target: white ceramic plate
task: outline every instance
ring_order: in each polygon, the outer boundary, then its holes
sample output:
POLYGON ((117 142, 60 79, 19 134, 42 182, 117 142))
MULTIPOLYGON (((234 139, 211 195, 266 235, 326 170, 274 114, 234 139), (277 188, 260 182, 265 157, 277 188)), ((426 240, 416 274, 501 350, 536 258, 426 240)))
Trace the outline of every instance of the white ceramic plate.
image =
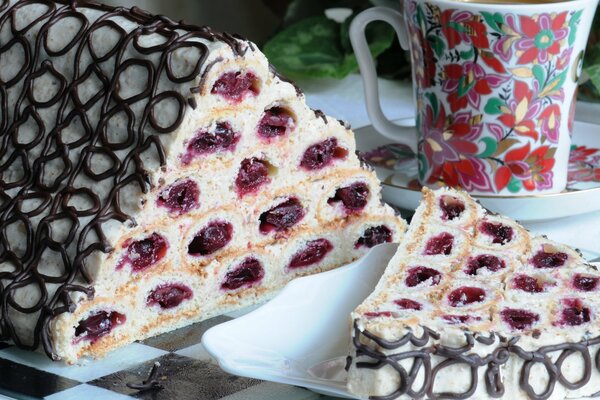
POLYGON ((244 316, 212 328, 203 335, 202 342, 207 351, 216 359, 222 369, 232 374, 304 387, 320 393, 341 397, 353 398, 346 390, 346 373, 344 369, 350 341, 350 326, 349 315, 373 290, 397 247, 394 243, 374 247, 367 255, 356 262, 335 270, 294 280, 274 299, 262 307, 244 316))
MULTIPOLYGON (((600 210, 600 183, 578 183, 569 190, 558 194, 522 196, 504 196, 500 197, 486 196, 474 196, 481 202, 483 206, 495 212, 509 216, 517 220, 526 222, 549 220, 587 213, 600 210)), ((386 168, 375 167, 379 179, 383 182, 383 196, 386 201, 403 209, 412 210, 416 209, 421 199, 420 189, 416 188, 408 183, 416 179, 416 160, 413 164, 409 162, 402 165, 402 169, 394 171, 386 168)), ((573 142, 579 146, 600 148, 600 125, 577 121, 574 128, 573 142)), ((356 139, 358 151, 365 152, 393 142, 382 136, 371 126, 356 130, 356 139)))

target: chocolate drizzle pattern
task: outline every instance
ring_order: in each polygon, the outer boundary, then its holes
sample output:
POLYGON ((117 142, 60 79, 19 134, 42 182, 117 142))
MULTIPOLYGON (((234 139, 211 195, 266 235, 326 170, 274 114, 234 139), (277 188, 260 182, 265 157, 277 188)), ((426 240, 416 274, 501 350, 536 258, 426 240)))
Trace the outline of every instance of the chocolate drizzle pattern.
POLYGON ((424 333, 420 338, 409 332, 397 341, 391 341, 381 338, 365 329, 361 329, 357 319, 354 323, 353 343, 356 351, 356 357, 364 360, 366 356, 373 361, 356 361, 356 368, 378 369, 389 365, 399 374, 400 385, 396 391, 384 396, 371 396, 370 400, 391 400, 403 395, 413 398, 446 399, 466 399, 473 395, 477 389, 480 368, 485 368, 484 377, 487 393, 490 397, 499 398, 505 394, 505 388, 500 370, 513 356, 522 359, 519 385, 531 400, 544 400, 549 398, 553 393, 557 383, 572 391, 583 387, 589 382, 594 367, 600 372, 600 347, 592 358, 590 347, 600 344, 600 337, 575 343, 565 343, 540 347, 535 351, 526 351, 517 345, 519 337, 508 339, 494 333, 487 337, 483 336, 475 337, 469 332, 465 332, 465 345, 455 348, 449 347, 433 342, 441 336, 431 329, 423 327, 424 333), (465 364, 470 370, 471 381, 469 388, 463 393, 433 392, 436 378, 442 370, 456 364, 465 364), (583 362, 584 370, 582 376, 575 382, 570 382, 563 372, 562 365, 567 358, 575 353, 579 353, 583 362), (539 364, 544 367, 549 378, 547 386, 542 393, 536 393, 530 381, 532 369, 539 364), (498 346, 484 358, 472 351, 476 340, 484 345, 491 345, 498 341, 498 346), (413 388, 417 376, 423 368, 423 382, 420 388, 413 388), (413 362, 409 372, 400 362, 411 358, 413 362), (444 359, 432 367, 432 359, 434 355, 444 359), (378 349, 399 350, 387 355, 378 349), (560 352, 553 363, 552 353, 560 352), (408 352, 399 349, 410 344, 408 352))
POLYGON ((3 81, 8 73, 0 74, 0 302, 0 340, 10 340, 24 349, 35 349, 41 344, 48 355, 56 360, 49 324, 59 314, 76 310, 72 295, 79 292, 93 298, 92 275, 87 266, 89 257, 96 252, 108 253, 112 250, 103 229, 108 222, 135 223, 123 208, 121 200, 123 188, 134 183, 144 194, 151 188, 143 154, 154 153, 162 166, 165 162, 165 151, 161 142, 161 135, 172 133, 182 122, 188 108, 197 106, 189 94, 198 92, 198 79, 209 55, 207 43, 224 42, 237 57, 254 50, 251 44, 238 36, 215 32, 207 27, 197 27, 162 16, 155 16, 136 8, 111 7, 92 3, 78 4, 75 0, 62 4, 47 0, 25 0, 14 3, 8 0, 0 0, 0 32, 9 33, 9 40, 0 42, 0 56, 8 57, 13 48, 22 50, 22 58, 14 75, 3 81), (136 94, 124 95, 119 78, 133 67, 146 72, 145 86, 136 94), (178 49, 196 50, 197 58, 189 73, 180 75, 173 60, 178 49), (80 26, 60 49, 53 47, 51 29, 75 22, 80 26), (19 334, 12 318, 19 313, 37 321, 32 338, 26 338, 19 334), (62 262, 60 275, 51 275, 43 271, 43 256, 46 251, 57 253, 62 262), (111 137, 110 122, 117 116, 126 117, 126 136, 116 142, 111 137), (40 297, 32 304, 20 304, 15 293, 26 286, 36 286, 40 297), (102 53, 95 44, 94 35, 102 31, 118 38, 111 48, 102 53), (156 112, 160 104, 174 104, 174 118, 166 123, 156 112), (90 80, 96 81, 100 89, 83 99, 80 87, 90 80), (41 13, 20 27, 18 16, 35 7, 41 13), (37 88, 36 79, 53 80, 51 95, 37 88), (108 195, 103 197, 89 187, 107 181, 110 188, 108 195), (63 139, 62 132, 77 125, 78 139, 70 142, 63 139), (23 141, 20 129, 25 124, 33 125, 38 131, 23 141), (109 160, 111 165, 98 173, 94 160, 97 156, 109 160), (150 35, 161 37, 164 41, 146 48, 143 39, 150 35), (53 224, 70 223, 67 233, 59 235, 53 224), (17 244, 10 232, 16 225, 24 233, 17 244), (71 201, 82 197, 89 206, 84 209, 75 207, 71 201), (123 19, 135 25, 131 30, 124 28, 123 19), (34 209, 25 209, 24 203, 36 203, 34 209), (92 183, 88 186, 77 183, 81 179, 92 183), (101 12, 96 20, 88 17, 101 12))

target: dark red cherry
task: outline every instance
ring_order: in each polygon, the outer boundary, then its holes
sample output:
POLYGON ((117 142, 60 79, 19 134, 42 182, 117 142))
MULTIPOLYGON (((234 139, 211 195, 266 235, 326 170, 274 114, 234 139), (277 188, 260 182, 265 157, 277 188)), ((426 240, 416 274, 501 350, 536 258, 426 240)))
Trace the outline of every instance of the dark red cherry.
POLYGON ((525 310, 521 309, 516 309, 506 308, 501 311, 501 316, 503 321, 509 325, 512 329, 521 330, 528 329, 532 327, 533 325, 539 321, 539 315, 530 311, 525 310))
POLYGON ((210 154, 220 151, 233 151, 240 137, 239 133, 235 132, 228 122, 220 122, 216 124, 214 131, 202 130, 198 131, 195 135, 189 142, 187 146, 187 152, 182 158, 183 163, 186 164, 199 155, 210 154))
POLYGON ((450 255, 452 251, 454 240, 454 236, 446 232, 440 234, 429 239, 426 244, 424 252, 424 255, 440 255, 438 254, 450 255))
POLYGON ((158 206, 166 208, 172 213, 179 215, 183 214, 193 209, 198 207, 198 201, 200 192, 197 183, 192 180, 185 180, 173 184, 163 190, 160 194, 157 201, 158 206))
POLYGON ((342 159, 348 156, 348 150, 338 146, 337 138, 333 137, 324 141, 312 145, 307 148, 304 153, 300 164, 302 168, 309 170, 316 170, 321 169, 331 164, 334 159, 342 159))
POLYGON ((328 253, 334 248, 331 242, 322 238, 308 242, 304 248, 296 253, 292 258, 289 265, 289 268, 297 268, 306 267, 318 263, 323 260, 328 253))
POLYGON ((166 239, 162 236, 156 233, 152 233, 150 236, 140 240, 131 242, 132 241, 126 242, 127 248, 127 253, 120 262, 117 268, 118 270, 126 264, 131 265, 132 271, 137 272, 144 270, 160 261, 167 254, 168 245, 166 239))
POLYGON ((368 248, 371 248, 382 243, 388 243, 392 241, 392 232, 389 228, 384 225, 380 225, 366 229, 361 237, 357 241, 354 246, 354 248, 358 248, 364 246, 368 248))
POLYGON ((188 245, 188 254, 195 256, 205 256, 213 253, 227 245, 232 238, 233 231, 233 227, 231 223, 223 221, 216 221, 210 223, 199 232, 188 245))
POLYGON ((463 315, 443 315, 441 318, 446 322, 449 324, 453 325, 464 324, 476 321, 480 321, 482 319, 481 318, 477 316, 463 315))
POLYGON ((345 208, 349 212, 357 212, 363 209, 368 202, 370 191, 368 185, 362 182, 358 182, 349 186, 337 189, 334 196, 328 200, 328 204, 333 204, 341 201, 345 208))
POLYGON ((384 311, 380 312, 367 312, 363 314, 363 315, 369 319, 380 317, 391 317, 393 316, 392 312, 388 311, 384 311))
POLYGON ((557 268, 563 266, 568 259, 568 255, 566 253, 558 252, 553 253, 540 250, 533 257, 531 261, 535 268, 557 268))
POLYGON ((249 287, 261 281, 264 276, 264 270, 259 260, 250 256, 244 260, 234 269, 226 274, 224 282, 221 285, 221 289, 228 290, 234 290, 244 286, 249 287))
POLYGON ((521 274, 513 277, 513 288, 521 290, 530 293, 540 293, 545 291, 545 285, 538 280, 534 277, 529 276, 521 274))
POLYGON ((399 308, 409 310, 416 310, 418 311, 422 309, 422 305, 418 302, 410 299, 402 298, 404 299, 399 299, 394 301, 394 302, 399 308))
POLYGON ((496 272, 506 267, 504 261, 495 256, 491 255, 477 255, 479 256, 470 258, 465 269, 465 273, 469 275, 476 275, 480 269, 486 269, 491 272, 496 272))
POLYGON ((573 286, 577 289, 581 291, 588 292, 595 291, 597 288, 600 281, 600 277, 588 276, 580 274, 576 274, 573 278, 573 286))
POLYGON ((405 284, 409 287, 414 287, 428 281, 430 282, 430 286, 439 285, 442 276, 440 272, 434 269, 426 267, 420 266, 411 268, 407 272, 407 277, 405 280, 405 284))
POLYGON ((454 307, 462 307, 470 304, 484 301, 486 296, 485 292, 482 288, 476 287, 466 287, 461 287, 454 290, 448 295, 448 300, 450 305, 454 307))
POLYGON ((100 311, 80 321, 75 329, 75 337, 81 340, 86 340, 94 344, 99 339, 108 334, 116 327, 125 323, 126 321, 126 315, 114 311, 100 311))
POLYGON ((268 139, 284 135, 292 129, 295 124, 294 119, 290 111, 282 107, 272 107, 264 112, 258 126, 258 135, 264 138, 268 139))
POLYGON ((185 300, 192 298, 192 291, 188 286, 181 284, 165 284, 158 287, 151 291, 147 298, 147 304, 151 306, 158 305, 163 309, 168 309, 176 307, 181 304, 185 300))
POLYGON ((259 229, 261 233, 266 234, 272 231, 280 232, 289 229, 300 221, 305 215, 304 209, 299 200, 295 198, 292 198, 265 212, 259 217, 260 223, 259 229))
POLYGON ((561 318, 558 322, 558 325, 578 326, 591 321, 591 312, 590 308, 586 307, 580 299, 566 299, 562 301, 563 307, 561 314, 561 318))
POLYGON ((250 95, 256 96, 258 93, 258 78, 253 73, 237 71, 238 72, 227 72, 220 76, 213 86, 211 93, 219 95, 225 98, 232 103, 238 103, 243 100, 245 96, 250 95))
POLYGON ((269 165, 266 161, 255 158, 250 158, 242 161, 235 183, 237 191, 240 196, 244 196, 246 194, 256 192, 260 186, 270 181, 269 176, 269 165))
POLYGON ((460 217, 465 210, 465 204, 461 200, 454 197, 445 195, 440 198, 439 205, 442 211, 442 219, 447 220, 453 220, 460 217))
POLYGON ((480 228, 482 232, 492 237, 492 242, 495 244, 499 244, 504 245, 512 241, 514 233, 513 228, 499 223, 483 222, 480 228))

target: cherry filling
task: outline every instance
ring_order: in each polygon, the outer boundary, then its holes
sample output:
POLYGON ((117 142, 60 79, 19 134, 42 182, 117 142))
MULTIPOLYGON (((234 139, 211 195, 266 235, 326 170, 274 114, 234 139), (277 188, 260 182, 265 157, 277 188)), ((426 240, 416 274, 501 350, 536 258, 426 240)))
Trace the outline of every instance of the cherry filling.
POLYGON ((428 240, 425 247, 424 255, 437 255, 442 254, 447 255, 451 254, 453 246, 454 238, 451 234, 445 232, 433 237, 428 240))
POLYGON ((533 257, 531 261, 535 268, 557 268, 563 266, 568 259, 568 255, 566 253, 558 252, 546 252, 543 250, 539 250, 533 257))
POLYGON ((306 267, 317 263, 323 260, 328 253, 333 249, 333 245, 327 240, 323 238, 311 241, 306 244, 305 248, 296 253, 292 258, 289 265, 289 268, 297 268, 306 267))
POLYGON ((92 343, 92 344, 102 337, 108 334, 116 327, 125 323, 126 319, 126 315, 113 311, 110 312, 106 311, 100 311, 82 320, 80 320, 78 325, 75 329, 75 336, 78 340, 86 340, 92 343))
POLYGON ((295 122, 291 112, 285 108, 281 107, 273 107, 266 110, 261 119, 258 126, 258 136, 268 139, 285 135, 286 133, 294 128, 295 122))
POLYGON ((266 161, 255 158, 250 158, 242 161, 237 177, 235 182, 238 194, 243 197, 246 194, 256 192, 260 186, 270 181, 269 174, 269 165, 266 161))
POLYGON ((176 307, 181 304, 185 300, 192 298, 192 291, 188 286, 181 284, 165 284, 158 287, 151 291, 147 298, 147 305, 152 306, 157 305, 164 309, 168 309, 176 307))
POLYGON ((187 152, 182 158, 183 163, 188 163, 194 158, 199 155, 210 154, 220 151, 232 151, 240 138, 239 133, 235 132, 228 122, 220 122, 216 124, 214 131, 202 130, 198 131, 194 137, 189 142, 187 146, 187 152))
POLYGON ((572 285, 578 290, 586 292, 590 292, 596 290, 600 281, 600 277, 587 276, 580 274, 575 274, 572 285))
POLYGON ((442 218, 445 220, 453 220, 460 217, 465 210, 465 206, 462 201, 452 196, 442 196, 439 201, 439 205, 442 211, 442 218))
POLYGON ((388 311, 382 311, 380 312, 367 312, 363 314, 366 317, 370 319, 372 318, 383 317, 391 317, 393 316, 392 312, 388 311))
POLYGON ((358 182, 349 186, 337 189, 334 197, 328 199, 328 204, 333 204, 341 201, 346 210, 351 213, 360 211, 367 205, 370 191, 368 185, 362 182, 358 182))
POLYGON ((535 313, 526 310, 520 309, 515 309, 507 308, 503 310, 502 309, 501 314, 502 320, 506 323, 513 329, 522 330, 530 328, 539 321, 539 315, 535 313))
POLYGON ((561 313, 561 318, 558 322, 558 325, 578 326, 591 321, 591 312, 590 308, 586 307, 580 299, 566 299, 562 301, 564 307, 561 313))
POLYGON ((482 288, 474 287, 461 287, 454 290, 448 295, 448 299, 449 303, 452 307, 462 307, 470 304, 484 301, 486 296, 485 292, 482 288))
POLYGON ((495 244, 499 244, 504 245, 512 241, 514 233, 513 228, 499 223, 497 224, 489 222, 484 222, 480 228, 482 232, 492 237, 492 242, 495 244))
POLYGON ((469 323, 475 321, 480 321, 481 317, 476 316, 462 315, 443 315, 441 318, 446 322, 449 324, 453 325, 464 324, 469 323))
POLYGON ((213 253, 227 245, 232 240, 233 227, 231 223, 220 221, 215 222, 211 222, 198 233, 188 245, 188 254, 195 256, 205 256, 213 253))
POLYGON ((261 214, 259 218, 260 222, 259 230, 262 234, 266 234, 272 231, 280 232, 288 229, 296 224, 304 217, 305 213, 302 205, 299 200, 295 198, 292 198, 261 214))
POLYGON ((405 284, 409 287, 414 287, 419 285, 425 282, 430 281, 430 286, 438 285, 441 280, 441 273, 434 269, 426 267, 420 266, 418 267, 414 267, 408 270, 408 275, 405 280, 405 284))
POLYGON ((333 137, 322 142, 311 145, 305 151, 302 157, 300 164, 301 167, 308 170, 316 170, 321 169, 331 164, 334 159, 342 159, 347 157, 348 151, 343 148, 338 146, 337 138, 333 137))
POLYGON ((157 200, 158 206, 166 208, 172 213, 180 215, 185 213, 198 206, 198 201, 200 192, 197 183, 192 180, 186 180, 172 185, 161 192, 157 200))
POLYGON ((156 233, 152 233, 150 236, 140 240, 131 242, 129 241, 124 244, 127 246, 127 253, 118 264, 117 269, 121 268, 126 264, 132 265, 131 266, 132 271, 137 272, 144 270, 160 261, 167 254, 168 245, 166 239, 162 236, 156 233))
POLYGON ((227 72, 220 76, 213 86, 211 93, 219 95, 234 103, 237 103, 244 99, 245 95, 251 95, 255 96, 259 93, 258 86, 258 78, 253 73, 249 72, 242 73, 240 70, 236 72, 227 72))
POLYGON ((404 299, 399 299, 394 301, 394 302, 399 308, 407 310, 414 310, 418 311, 422 309, 422 305, 418 302, 410 299, 402 298, 404 299))
POLYGON ((544 284, 534 277, 529 276, 520 274, 514 277, 512 283, 513 281, 513 288, 521 290, 530 293, 539 293, 544 292, 546 288, 544 284))
POLYGON ((465 273, 469 275, 476 275, 480 269, 486 269, 492 272, 496 272, 506 267, 504 261, 495 256, 491 255, 480 255, 469 259, 468 263, 465 269, 465 273))
POLYGON ((264 276, 264 270, 259 260, 250 256, 244 260, 234 269, 226 274, 225 279, 221 285, 221 289, 228 290, 234 290, 244 286, 250 287, 256 283, 260 282, 264 276))
POLYGON ((368 248, 371 248, 382 243, 388 243, 392 241, 392 232, 389 228, 384 225, 380 225, 366 229, 361 237, 357 241, 354 246, 355 249, 364 246, 368 248))

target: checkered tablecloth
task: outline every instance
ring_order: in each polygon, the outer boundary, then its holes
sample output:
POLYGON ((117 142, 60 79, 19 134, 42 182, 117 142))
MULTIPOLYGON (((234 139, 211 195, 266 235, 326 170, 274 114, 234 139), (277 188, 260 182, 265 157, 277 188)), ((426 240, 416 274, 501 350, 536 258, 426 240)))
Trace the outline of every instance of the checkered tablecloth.
POLYGON ((0 398, 63 400, 122 400, 134 398, 160 400, 214 400, 218 399, 237 400, 322 400, 331 398, 321 396, 302 388, 234 376, 222 371, 204 349, 200 341, 202 334, 211 327, 240 315, 246 311, 218 317, 205 321, 137 343, 132 344, 109 354, 105 358, 80 365, 70 366, 50 361, 44 354, 25 351, 6 344, 0 344, 0 398), (156 377, 162 388, 157 390, 138 391, 127 387, 128 383, 139 384, 146 380, 155 362, 161 363, 156 377))

